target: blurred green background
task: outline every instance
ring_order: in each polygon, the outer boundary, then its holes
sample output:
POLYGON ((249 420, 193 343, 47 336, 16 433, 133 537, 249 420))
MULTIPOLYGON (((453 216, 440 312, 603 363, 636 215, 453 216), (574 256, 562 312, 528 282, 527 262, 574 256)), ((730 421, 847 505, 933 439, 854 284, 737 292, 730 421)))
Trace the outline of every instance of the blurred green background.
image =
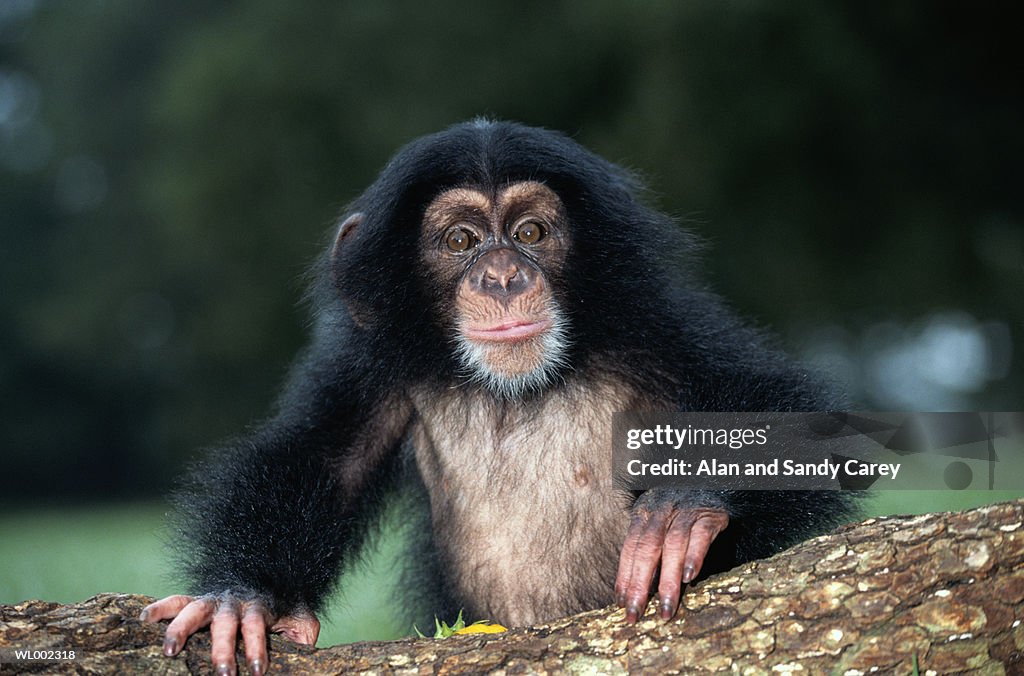
MULTIPOLYGON (((163 496, 196 450, 237 432, 265 411, 306 331, 301 276, 341 206, 360 192, 401 143, 481 114, 555 128, 647 177, 655 205, 678 216, 710 243, 707 274, 742 313, 777 330, 787 348, 845 383, 860 407, 887 410, 1020 410, 1024 366, 1016 356, 1024 338, 1024 128, 1017 24, 988 3, 901 2, 871 3, 568 0, 455 2, 110 0, 1 0, 0 5, 0 408, 0 603, 36 597, 70 602, 101 591, 176 592, 161 550, 163 496)), ((402 597, 384 584, 393 574, 400 514, 348 598, 335 603, 320 644, 405 633, 386 617, 402 597)), ((871 506, 877 512, 906 512, 994 501, 1007 493, 884 493, 871 506)))

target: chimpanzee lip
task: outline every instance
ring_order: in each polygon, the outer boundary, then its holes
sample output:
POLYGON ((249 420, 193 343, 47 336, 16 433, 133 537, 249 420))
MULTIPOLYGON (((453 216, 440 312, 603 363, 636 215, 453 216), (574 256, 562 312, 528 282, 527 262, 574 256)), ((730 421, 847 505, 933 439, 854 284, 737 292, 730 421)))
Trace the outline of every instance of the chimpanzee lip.
POLYGON ((521 319, 503 320, 493 325, 481 326, 467 326, 464 330, 464 335, 471 340, 490 342, 517 342, 532 338, 546 331, 551 325, 550 320, 542 320, 536 321, 521 319))

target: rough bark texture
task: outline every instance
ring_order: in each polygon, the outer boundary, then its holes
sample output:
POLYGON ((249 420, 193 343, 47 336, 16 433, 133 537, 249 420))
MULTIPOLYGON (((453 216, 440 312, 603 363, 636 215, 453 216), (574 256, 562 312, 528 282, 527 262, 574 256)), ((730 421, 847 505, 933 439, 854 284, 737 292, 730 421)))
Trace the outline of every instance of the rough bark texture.
MULTIPOLYGON (((650 620, 626 627, 619 609, 592 611, 541 626, 493 635, 362 643, 317 650, 302 648, 277 637, 271 639, 272 669, 279 673, 369 672, 382 674, 475 673, 660 673, 823 674, 912 673, 915 656, 921 674, 1024 674, 1024 499, 959 513, 872 519, 799 545, 768 560, 751 563, 696 585, 687 592, 684 611, 672 623, 650 620)), ((105 594, 71 606, 33 600, 16 606, 0 606, 0 651, 15 647, 42 650, 77 650, 74 662, 0 663, 0 672, 211 674, 208 632, 192 637, 182 655, 170 660, 160 654, 162 626, 145 625, 136 620, 148 597, 105 594)))

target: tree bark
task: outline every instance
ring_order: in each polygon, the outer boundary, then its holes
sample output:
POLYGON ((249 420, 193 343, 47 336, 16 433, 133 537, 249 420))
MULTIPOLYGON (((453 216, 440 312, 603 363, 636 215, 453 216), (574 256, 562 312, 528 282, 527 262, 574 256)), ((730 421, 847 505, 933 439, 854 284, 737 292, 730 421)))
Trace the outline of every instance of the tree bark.
MULTIPOLYGON (((686 592, 685 606, 673 622, 646 619, 631 627, 623 623, 623 611, 613 608, 591 611, 543 625, 496 634, 359 643, 317 650, 298 646, 276 636, 271 638, 271 667, 278 673, 374 672, 379 674, 538 673, 657 673, 828 674, 911 673, 916 659, 920 674, 1024 674, 1024 499, 961 512, 870 519, 696 584, 686 592)), ((178 658, 161 656, 162 626, 142 624, 136 617, 150 598, 134 595, 103 594, 73 606, 37 601, 0 607, 0 673, 132 673, 211 674, 208 631, 192 637, 178 658), (13 648, 47 651, 76 651, 74 660, 39 662, 13 661, 13 648)))

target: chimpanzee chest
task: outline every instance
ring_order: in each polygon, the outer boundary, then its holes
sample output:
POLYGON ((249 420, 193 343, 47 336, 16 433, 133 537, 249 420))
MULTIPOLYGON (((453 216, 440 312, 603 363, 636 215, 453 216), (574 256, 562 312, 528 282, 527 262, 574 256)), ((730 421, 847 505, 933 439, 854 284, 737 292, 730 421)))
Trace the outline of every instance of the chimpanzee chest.
POLYGON ((519 408, 507 403, 499 405, 481 395, 455 395, 445 398, 413 397, 419 415, 412 434, 417 462, 430 496, 433 527, 446 575, 471 619, 487 619, 513 625, 531 624, 610 603, 618 559, 628 523, 629 496, 612 488, 611 415, 629 403, 603 389, 586 392, 568 391, 519 408))

